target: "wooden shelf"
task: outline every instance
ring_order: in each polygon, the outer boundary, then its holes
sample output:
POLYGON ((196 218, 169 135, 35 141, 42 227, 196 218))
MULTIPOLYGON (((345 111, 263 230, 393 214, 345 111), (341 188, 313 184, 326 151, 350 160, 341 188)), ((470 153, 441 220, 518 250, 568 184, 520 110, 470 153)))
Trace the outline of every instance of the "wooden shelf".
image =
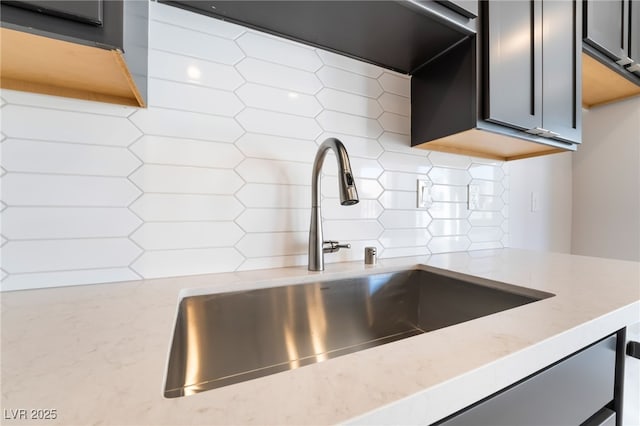
POLYGON ((582 75, 582 98, 583 106, 588 108, 640 95, 640 85, 637 85, 620 75, 589 55, 583 52, 582 57, 583 74, 582 75))
POLYGON ((145 106, 144 101, 139 92, 125 63, 122 52, 115 50, 109 50, 77 44, 5 28, 0 28, 0 87, 8 89, 26 91, 89 100, 136 106, 145 106))

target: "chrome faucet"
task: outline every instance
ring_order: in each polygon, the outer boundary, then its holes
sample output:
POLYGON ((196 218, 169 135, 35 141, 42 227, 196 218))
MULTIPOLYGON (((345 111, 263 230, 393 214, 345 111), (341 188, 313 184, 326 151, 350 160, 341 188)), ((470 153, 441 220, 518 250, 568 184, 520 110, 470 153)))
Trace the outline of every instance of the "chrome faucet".
POLYGON ((319 147, 314 161, 312 173, 312 208, 309 236, 308 271, 324 271, 324 252, 335 253, 341 248, 350 248, 350 244, 341 244, 336 241, 323 241, 321 207, 320 174, 327 152, 331 149, 335 152, 338 168, 338 180, 341 205, 346 206, 357 204, 359 200, 347 152, 342 142, 335 138, 328 138, 319 147))

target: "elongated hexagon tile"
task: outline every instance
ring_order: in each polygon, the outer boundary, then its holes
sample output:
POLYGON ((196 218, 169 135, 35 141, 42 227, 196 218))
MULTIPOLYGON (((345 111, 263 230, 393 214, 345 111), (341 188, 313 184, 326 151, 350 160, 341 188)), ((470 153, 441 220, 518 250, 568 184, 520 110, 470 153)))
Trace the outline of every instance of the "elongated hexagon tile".
POLYGON ((389 132, 385 132, 377 139, 386 151, 390 151, 403 153, 412 155, 425 156, 427 151, 417 148, 412 148, 409 134, 402 134, 389 132))
POLYGON ((246 158, 236 169, 237 173, 247 182, 252 183, 289 184, 293 183, 305 184, 311 182, 311 177, 312 163, 306 163, 246 158))
POLYGON ((469 172, 474 179, 478 179, 498 181, 504 177, 504 173, 502 167, 483 164, 483 165, 474 164, 469 167, 469 172))
POLYGON ((9 207, 2 215, 2 227, 4 235, 12 239, 43 239, 76 238, 126 237, 143 222, 126 208, 72 207, 9 207))
POLYGON ((56 240, 10 241, 3 248, 3 268, 9 273, 20 273, 97 268, 122 267, 126 266, 141 253, 141 249, 126 238, 110 238, 106 239, 80 239, 56 240))
POLYGON ((146 163, 207 167, 234 167, 241 162, 244 157, 240 151, 232 144, 160 136, 145 135, 133 144, 130 148, 134 153, 146 163))
POLYGON ((149 108, 139 110, 128 118, 147 134, 167 136, 181 138, 196 139, 225 142, 234 142, 244 131, 234 119, 193 112, 163 109, 159 108, 149 108))
POLYGON ((4 167, 9 171, 24 172, 47 173, 78 174, 109 176, 127 176, 142 163, 125 148, 78 144, 9 139, 3 143, 2 152, 4 167), (37 151, 38 155, 34 155, 37 151))
POLYGON ((479 194, 481 195, 498 196, 502 194, 505 190, 505 189, 501 181, 493 181, 474 179, 470 183, 479 187, 479 194))
POLYGON ((471 176, 467 170, 463 170, 439 167, 434 166, 428 173, 429 177, 434 184, 455 185, 468 185, 471 180, 471 176))
POLYGON ((379 104, 375 99, 325 87, 319 92, 316 96, 322 105, 326 109, 371 118, 376 118, 382 114, 382 109, 379 104))
POLYGON ((505 204, 501 197, 496 197, 479 195, 478 200, 478 210, 485 211, 501 211, 505 204))
POLYGON ((408 155, 400 153, 390 152, 384 152, 378 160, 383 167, 388 171, 393 171, 424 174, 428 173, 431 168, 431 163, 426 155, 420 156, 408 155))
POLYGON ((244 80, 232 65, 220 64, 187 56, 156 50, 149 50, 149 78, 154 78, 198 85, 217 89, 234 90, 243 84, 244 80))
POLYGON ((200 249, 192 249, 147 251, 132 264, 131 268, 145 278, 153 278, 214 273, 233 271, 244 261, 244 257, 234 248, 204 248, 200 249))
POLYGON ((383 68, 344 56, 335 53, 317 49, 318 54, 324 64, 336 68, 375 79, 381 75, 383 71, 383 68))
POLYGON ((440 237, 434 237, 429 241, 428 246, 429 250, 433 253, 455 252, 467 250, 471 244, 471 242, 467 236, 442 236, 440 237))
POLYGON ((314 139, 321 133, 321 129, 313 118, 262 110, 251 108, 247 108, 236 116, 237 121, 241 124, 246 131, 250 132, 301 139, 314 139))
POLYGON ((110 116, 40 108, 17 105, 6 105, 2 111, 2 120, 3 132, 9 137, 65 142, 72 142, 88 144, 120 146, 127 146, 141 135, 140 131, 133 126, 126 118, 110 116), (103 129, 109 129, 108 133, 103 129))
POLYGON ((418 229, 386 229, 378 239, 385 248, 407 247, 422 246, 426 246, 430 238, 429 232, 423 228, 418 229))
POLYGON ((152 32, 156 21, 171 24, 179 23, 180 26, 196 31, 202 32, 228 39, 235 39, 246 31, 245 27, 217 19, 213 19, 207 16, 160 3, 152 2, 150 5, 150 12, 152 32))
POLYGON ((389 248, 385 248, 380 256, 380 257, 385 258, 391 258, 411 256, 420 256, 429 255, 430 252, 427 246, 417 246, 415 247, 407 247, 389 248))
POLYGON ((185 249, 219 247, 231 247, 245 234, 234 222, 199 222, 163 222, 145 223, 132 234, 130 238, 139 245, 147 250, 185 249))
POLYGON ((259 60, 254 58, 246 58, 239 63, 236 68, 241 75, 249 82, 285 89, 295 93, 315 94, 322 88, 322 84, 315 74, 309 72, 259 60))
POLYGON ((435 151, 429 151, 429 158, 433 165, 443 167, 450 168, 463 169, 467 169, 471 164, 472 159, 468 156, 457 154, 452 154, 443 152, 435 151))
POLYGON ((505 219, 499 211, 472 211, 468 219, 473 226, 500 226, 503 222, 506 223, 505 219))
POLYGON ((459 219, 437 219, 432 221, 428 228, 430 233, 434 236, 465 235, 468 233, 471 228, 471 224, 467 220, 459 219))
POLYGON ((245 133, 235 144, 242 153, 247 157, 264 159, 298 161, 305 160, 309 162, 313 161, 317 150, 316 144, 310 140, 296 139, 279 136, 275 136, 250 133, 245 133))
POLYGON ((146 164, 140 168, 130 176, 131 181, 146 192, 197 194, 232 194, 242 186, 243 181, 233 170, 221 169, 207 169, 198 167, 171 166, 146 164))
POLYGON ((248 258, 235 270, 239 271, 245 271, 266 269, 281 268, 302 265, 306 265, 308 261, 308 257, 305 253, 304 255, 274 256, 269 256, 257 258, 248 258))
POLYGON ((206 221, 233 220, 245 209, 236 198, 230 195, 204 195, 182 194, 155 194, 145 193, 131 205, 130 209, 145 221, 206 221))
POLYGON ((231 40, 205 33, 157 21, 152 23, 151 28, 152 35, 149 39, 149 48, 166 51, 219 63, 232 65, 237 63, 245 56, 241 49, 231 40))
POLYGON ((2 198, 8 205, 33 206, 79 206, 124 207, 128 205, 140 195, 141 191, 125 178, 33 174, 7 173, 2 179, 2 198), (26 192, 24 188, 31 188, 26 192))
POLYGON ((421 210, 415 209, 413 210, 385 210, 378 219, 386 229, 396 229, 419 228, 427 228, 431 221, 431 218, 426 210, 421 210))
POLYGON ((500 242, 503 233, 501 227, 482 226, 476 226, 470 230, 468 236, 472 243, 500 242))
POLYGON ((385 170, 378 179, 379 181, 386 190, 411 191, 417 191, 417 180, 424 180, 428 178, 426 174, 391 171, 385 170))
POLYGON ((308 249, 308 232, 277 232, 275 233, 248 233, 236 244, 236 248, 245 256, 249 258, 257 257, 276 256, 284 256, 300 254, 305 254, 308 249))
POLYGON ((417 204, 416 192, 402 191, 392 191, 386 190, 378 199, 381 204, 387 209, 393 209, 408 210, 415 209, 417 204))
POLYGON ((386 93, 388 92, 408 98, 410 97, 410 91, 411 85, 410 78, 406 76, 401 76, 397 74, 388 72, 384 72, 378 79, 378 81, 386 93))
POLYGON ((379 118, 378 116, 378 121, 381 125, 384 130, 386 131, 403 134, 410 135, 411 130, 411 126, 410 117, 396 114, 388 112, 384 112, 379 118))
POLYGON ((340 69, 327 66, 323 66, 316 74, 325 86, 331 88, 341 90, 347 92, 372 98, 376 98, 380 96, 383 91, 376 79, 370 78, 340 69))
POLYGON ((236 193, 236 197, 246 206, 250 208, 309 208, 311 204, 311 194, 310 177, 309 183, 304 185, 276 184, 254 183, 247 183, 236 193))
POLYGON ((470 212, 467 208, 467 203, 453 202, 433 202, 431 207, 429 209, 429 213, 433 219, 465 219, 469 216, 470 212))
POLYGON ((376 240, 384 230, 378 221, 374 220, 369 220, 357 219, 355 220, 325 220, 323 224, 325 240, 334 240, 343 242, 347 242, 355 240, 376 240))
POLYGON ((285 209, 263 208, 253 208, 247 209, 235 220, 241 228, 247 232, 301 232, 309 229, 310 219, 310 207, 308 208, 285 209))
POLYGON ((369 138, 376 138, 384 131, 376 120, 364 117, 359 117, 329 110, 325 110, 316 117, 318 122, 326 132, 334 132, 369 138))
POLYGON ((376 200, 370 199, 361 199, 357 204, 350 206, 341 206, 339 198, 324 198, 322 206, 322 215, 324 219, 340 220, 353 219, 376 219, 384 210, 380 203, 376 200))
POLYGON ((383 151, 383 149, 376 139, 360 137, 333 132, 323 132, 316 140, 319 145, 328 138, 338 138, 345 146, 350 156, 369 158, 373 159, 378 158, 383 151))
POLYGON ((230 117, 234 116, 244 108, 243 104, 233 92, 195 85, 151 78, 147 81, 149 86, 148 104, 151 107, 156 107, 210 114, 230 117), (180 96, 176 96, 179 92, 180 96))
POLYGON ((246 106, 278 112, 309 117, 315 117, 322 109, 320 104, 313 95, 293 92, 289 90, 265 86, 251 83, 247 83, 237 90, 236 93, 246 106))
POLYGON ((378 99, 378 101, 384 110, 384 111, 396 114, 403 116, 409 117, 411 113, 411 105, 410 98, 405 97, 396 95, 388 92, 384 92, 378 99))
POLYGON ((240 36, 236 41, 237 43, 247 56, 256 58, 311 72, 315 72, 323 65, 314 49, 288 40, 283 40, 264 34, 260 34, 253 32, 248 32, 240 36))

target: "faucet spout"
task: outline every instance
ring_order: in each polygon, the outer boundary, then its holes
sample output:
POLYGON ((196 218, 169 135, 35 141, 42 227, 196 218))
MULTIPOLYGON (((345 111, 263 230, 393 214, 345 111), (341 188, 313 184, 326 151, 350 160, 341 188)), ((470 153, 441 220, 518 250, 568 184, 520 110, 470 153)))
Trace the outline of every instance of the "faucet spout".
POLYGON ((314 161, 312 173, 312 209, 309 236, 308 269, 311 271, 320 271, 324 270, 324 251, 333 252, 342 247, 347 247, 334 242, 326 251, 324 246, 322 226, 320 174, 326 155, 329 150, 334 150, 338 168, 338 182, 341 205, 346 206, 357 204, 359 200, 351 167, 348 154, 342 142, 335 138, 328 138, 319 147, 314 161))

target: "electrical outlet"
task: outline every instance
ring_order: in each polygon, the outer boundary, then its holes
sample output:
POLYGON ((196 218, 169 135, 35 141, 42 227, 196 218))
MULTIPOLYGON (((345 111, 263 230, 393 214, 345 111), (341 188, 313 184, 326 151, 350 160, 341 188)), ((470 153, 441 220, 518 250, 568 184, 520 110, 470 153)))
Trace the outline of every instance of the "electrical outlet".
POLYGON ((468 184, 468 210, 477 210, 479 207, 479 203, 480 189, 479 185, 472 184, 468 184))
POLYGON ((427 209, 431 207, 433 202, 431 194, 432 182, 428 180, 424 179, 417 179, 417 208, 427 208, 427 209))
POLYGON ((539 204, 539 197, 537 192, 531 192, 531 202, 530 209, 532 213, 538 212, 540 207, 539 204))

